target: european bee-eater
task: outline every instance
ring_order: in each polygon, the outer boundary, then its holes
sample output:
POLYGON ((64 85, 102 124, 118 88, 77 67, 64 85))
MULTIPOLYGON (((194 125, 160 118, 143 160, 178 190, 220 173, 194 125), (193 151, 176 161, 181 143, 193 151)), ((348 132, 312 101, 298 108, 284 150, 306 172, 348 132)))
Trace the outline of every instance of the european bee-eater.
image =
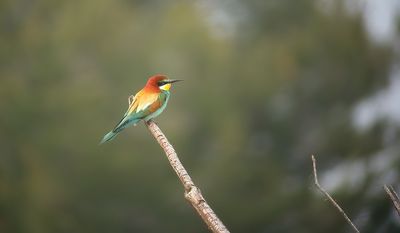
POLYGON ((100 144, 111 140, 119 133, 128 126, 137 124, 141 120, 147 121, 156 117, 163 112, 167 105, 168 101, 170 97, 170 92, 171 84, 180 80, 173 80, 169 79, 164 75, 155 75, 149 78, 144 88, 138 92, 135 96, 130 96, 128 100, 129 104, 128 109, 119 123, 115 126, 113 130, 106 134, 101 141, 100 144))

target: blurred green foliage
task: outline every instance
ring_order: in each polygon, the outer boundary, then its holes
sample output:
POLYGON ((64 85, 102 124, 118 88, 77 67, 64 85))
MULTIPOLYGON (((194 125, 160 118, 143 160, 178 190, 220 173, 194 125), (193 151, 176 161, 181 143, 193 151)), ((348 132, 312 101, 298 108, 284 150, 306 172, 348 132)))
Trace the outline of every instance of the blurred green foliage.
MULTIPOLYGON (((312 185, 310 154, 316 154, 321 173, 346 163, 369 164, 378 153, 397 146, 400 134, 399 128, 383 120, 364 131, 357 130, 352 122, 352 114, 356 104, 388 85, 388 74, 395 58, 392 46, 371 43, 362 22, 362 13, 348 13, 340 0, 327 11, 322 10, 317 1, 219 1, 219 7, 238 19, 232 33, 215 33, 224 30, 210 24, 210 12, 201 7, 211 1, 187 1, 93 0, 73 1, 59 0, 12 1, 4 0, 0 5, 0 232, 62 233, 69 232, 207 232, 206 227, 184 199, 182 188, 157 144, 143 125, 128 129, 110 143, 98 147, 99 140, 121 117, 127 106, 127 97, 140 89, 151 74, 163 73, 186 81, 174 86, 169 107, 157 120, 210 204, 232 232, 348 232, 350 228, 339 213, 317 193, 312 185), (388 143, 385 134, 390 127, 392 138, 388 143)), ((399 182, 399 174, 392 170, 399 167, 399 150, 391 152, 396 158, 387 170, 376 172, 369 168, 359 171, 364 178, 359 185, 343 184, 332 192, 363 232, 399 232, 399 223, 381 187, 385 181, 399 182), (391 180, 380 179, 390 172, 391 180)))

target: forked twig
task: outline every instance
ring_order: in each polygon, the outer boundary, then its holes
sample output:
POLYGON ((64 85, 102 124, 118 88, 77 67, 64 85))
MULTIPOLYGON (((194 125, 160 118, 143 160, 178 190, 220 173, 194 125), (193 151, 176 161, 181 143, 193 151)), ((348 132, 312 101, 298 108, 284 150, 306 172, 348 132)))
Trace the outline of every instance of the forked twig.
POLYGON ((394 186, 390 186, 384 185, 384 189, 390 198, 393 203, 394 206, 399 216, 400 216, 400 199, 396 192, 395 191, 393 187, 394 186))
POLYGON ((199 188, 196 187, 188 173, 180 161, 173 147, 169 142, 166 137, 154 121, 150 120, 144 123, 152 134, 164 151, 169 161, 171 166, 179 178, 184 187, 185 191, 185 197, 191 204, 212 232, 217 233, 229 233, 228 229, 224 225, 217 216, 208 204, 202 195, 199 188))
POLYGON ((343 216, 350 225, 351 225, 355 232, 360 233, 360 232, 347 215, 344 211, 331 196, 325 189, 321 187, 318 181, 317 170, 316 165, 316 161, 314 155, 311 155, 312 163, 313 167, 314 181, 316 186, 319 190, 321 192, 325 195, 332 204, 343 216))

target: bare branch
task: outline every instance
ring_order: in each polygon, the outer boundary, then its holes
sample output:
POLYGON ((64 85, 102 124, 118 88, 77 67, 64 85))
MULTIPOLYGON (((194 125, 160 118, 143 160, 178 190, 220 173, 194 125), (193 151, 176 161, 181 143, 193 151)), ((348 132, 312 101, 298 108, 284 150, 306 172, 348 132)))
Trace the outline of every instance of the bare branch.
POLYGON ((316 165, 316 161, 314 155, 311 155, 312 163, 313 167, 314 181, 316 186, 319 190, 321 192, 325 195, 332 204, 343 216, 346 220, 351 226, 354 230, 355 232, 360 233, 360 232, 347 215, 343 210, 337 203, 330 195, 326 190, 321 187, 318 181, 317 170, 316 165))
POLYGON ((185 197, 191 204, 206 224, 211 231, 215 233, 229 233, 228 229, 224 225, 217 216, 208 204, 202 195, 199 188, 196 187, 188 173, 180 161, 173 147, 169 142, 166 137, 154 121, 150 120, 145 123, 146 125, 154 137, 160 145, 164 151, 169 161, 171 166, 179 178, 183 185, 185 190, 185 197))
POLYGON ((399 216, 400 216, 400 201, 399 197, 395 191, 393 187, 394 186, 390 186, 384 185, 384 189, 390 198, 393 203, 394 206, 399 216))

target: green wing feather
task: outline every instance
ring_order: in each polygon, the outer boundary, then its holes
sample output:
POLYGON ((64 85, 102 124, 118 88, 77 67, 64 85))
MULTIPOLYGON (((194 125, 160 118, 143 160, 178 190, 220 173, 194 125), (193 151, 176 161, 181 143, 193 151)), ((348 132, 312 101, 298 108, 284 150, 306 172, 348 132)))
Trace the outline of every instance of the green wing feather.
POLYGON ((128 110, 124 115, 124 116, 114 128, 114 129, 105 135, 101 141, 100 144, 104 143, 113 139, 114 138, 124 129, 139 122, 139 121, 143 119, 143 120, 147 121, 156 117, 162 113, 166 106, 169 99, 170 95, 169 91, 163 91, 159 94, 158 101, 160 101, 160 106, 157 110, 153 111, 151 111, 151 105, 144 109, 136 113, 127 114, 129 113, 129 108, 128 110))

